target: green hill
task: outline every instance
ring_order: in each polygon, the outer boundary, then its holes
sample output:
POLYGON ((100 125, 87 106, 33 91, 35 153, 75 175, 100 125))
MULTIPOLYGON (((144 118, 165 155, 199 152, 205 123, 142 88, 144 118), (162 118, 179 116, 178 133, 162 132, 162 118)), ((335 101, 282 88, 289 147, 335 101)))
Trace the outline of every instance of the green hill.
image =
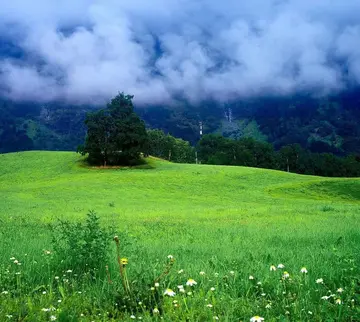
MULTIPOLYGON (((0 235, 2 239, 0 258, 20 257, 26 262, 25 254, 33 259, 41 256, 42 250, 51 248, 47 224, 60 218, 75 221, 83 220, 88 210, 96 210, 104 226, 113 226, 120 234, 125 233, 132 237, 135 244, 128 248, 129 272, 139 270, 139 262, 153 263, 154 270, 161 269, 160 260, 170 254, 176 257, 175 270, 185 269, 186 278, 203 279, 198 287, 221 289, 227 304, 200 291, 198 301, 208 298, 212 301, 211 317, 200 302, 192 303, 193 308, 202 308, 188 313, 190 320, 206 321, 214 315, 224 316, 228 321, 249 320, 248 314, 265 316, 265 321, 286 320, 285 307, 294 302, 297 306, 286 308, 298 320, 307 321, 308 310, 314 312, 316 321, 337 316, 338 308, 332 303, 327 309, 320 298, 340 287, 347 289, 346 301, 350 301, 357 292, 352 284, 359 269, 360 219, 360 179, 328 179, 253 168, 175 164, 150 158, 146 168, 133 168, 103 169, 86 167, 78 154, 67 152, 34 152, 0 154, 0 235), (291 285, 291 290, 297 297, 280 300, 282 289, 272 288, 272 278, 269 274, 269 265, 283 263, 295 280, 302 278, 298 272, 303 265, 308 269, 306 293, 291 285), (234 270, 239 279, 239 287, 213 274, 227 275, 234 270), (253 275, 265 286, 252 286, 247 294, 248 275, 253 275), (326 288, 320 290, 315 281, 318 277, 326 280, 326 288), (252 291, 269 295, 253 298, 252 291), (270 301, 275 310, 264 309, 270 301), (199 271, 206 271, 206 279, 199 276, 199 271)), ((341 312, 343 317, 360 318, 359 311, 352 310, 350 305, 341 312)), ((166 280, 162 286, 176 288, 179 277, 175 271, 175 276, 166 280)), ((181 319, 179 315, 169 315, 168 320, 181 319)), ((0 307, 0 319, 8 313, 0 307)), ((3 289, 0 276, 0 294, 3 289)))

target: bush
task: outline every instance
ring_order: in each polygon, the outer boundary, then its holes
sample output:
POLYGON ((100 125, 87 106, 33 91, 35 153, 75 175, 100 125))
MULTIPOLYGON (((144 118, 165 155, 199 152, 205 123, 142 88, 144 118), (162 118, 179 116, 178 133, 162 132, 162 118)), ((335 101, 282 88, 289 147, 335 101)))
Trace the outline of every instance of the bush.
POLYGON ((52 239, 53 246, 58 264, 60 269, 70 269, 78 273, 90 273, 94 274, 105 267, 109 251, 109 246, 113 232, 108 229, 101 228, 99 218, 94 211, 90 211, 87 215, 86 223, 72 223, 68 221, 59 220, 59 222, 52 227, 53 236, 52 239))

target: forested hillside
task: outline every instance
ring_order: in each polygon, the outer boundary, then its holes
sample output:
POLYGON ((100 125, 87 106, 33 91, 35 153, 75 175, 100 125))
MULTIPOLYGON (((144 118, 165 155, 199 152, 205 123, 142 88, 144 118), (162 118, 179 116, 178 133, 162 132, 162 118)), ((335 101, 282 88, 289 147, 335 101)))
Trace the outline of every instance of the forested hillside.
MULTIPOLYGON (((260 141, 267 141, 273 144, 276 150, 287 144, 297 143, 311 152, 329 152, 339 155, 344 155, 352 153, 360 153, 360 95, 359 90, 336 96, 316 99, 300 96, 282 98, 268 97, 225 103, 218 103, 209 101, 195 106, 180 102, 170 106, 136 106, 136 111, 145 121, 149 128, 162 129, 166 132, 195 144, 199 139, 199 122, 202 122, 204 134, 215 133, 231 138, 252 137, 260 141)), ((41 150, 75 150, 77 146, 83 142, 85 134, 84 120, 86 112, 95 108, 90 106, 73 106, 60 103, 43 104, 25 103, 19 103, 4 100, 0 102, 0 152, 6 152, 36 149, 41 150)))

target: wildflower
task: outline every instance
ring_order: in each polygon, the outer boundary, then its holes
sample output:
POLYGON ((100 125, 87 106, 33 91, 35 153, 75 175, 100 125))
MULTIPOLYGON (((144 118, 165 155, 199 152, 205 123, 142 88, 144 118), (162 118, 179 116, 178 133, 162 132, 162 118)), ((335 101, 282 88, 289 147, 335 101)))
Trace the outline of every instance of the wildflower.
POLYGON ((202 270, 199 274, 202 276, 206 275, 205 274, 204 270, 203 272, 202 270))
POLYGON ((281 264, 278 264, 277 268, 281 269, 285 268, 285 265, 281 264))
POLYGON ((189 296, 193 295, 192 294, 192 292, 190 291, 186 294, 189 296))
POLYGON ((276 267, 273 265, 270 266, 270 271, 276 271, 276 267))
POLYGON ((324 279, 320 278, 316 280, 316 283, 319 284, 323 284, 323 280, 324 279))
POLYGON ((153 291, 155 290, 155 287, 151 287, 150 290, 153 291))
POLYGON ((133 315, 131 315, 130 317, 131 319, 135 319, 137 318, 133 315))
POLYGON ((338 288, 337 291, 338 293, 342 293, 344 291, 343 288, 338 288))
POLYGON ((59 276, 55 276, 55 280, 59 280, 59 276))
POLYGON ((193 279, 189 279, 186 283, 187 286, 193 286, 197 284, 197 282, 193 279))
POLYGON ((164 293, 164 295, 167 295, 172 297, 175 296, 176 293, 171 289, 168 288, 164 293))
POLYGON ((15 257, 11 257, 10 260, 13 261, 16 259, 15 257))
POLYGON ((21 272, 16 272, 15 275, 21 275, 21 272))
POLYGON ((46 255, 50 255, 51 253, 51 251, 47 250, 45 250, 44 253, 46 255))
POLYGON ((264 296, 262 297, 266 296, 266 293, 261 293, 261 296, 264 296))
POLYGON ((254 280, 254 278, 251 274, 249 277, 249 280, 254 280))
POLYGON ((285 315, 289 315, 290 313, 291 312, 287 311, 286 310, 285 315))
POLYGON ((260 322, 264 321, 264 318, 259 316, 255 316, 251 318, 250 321, 251 322, 260 322))
POLYGON ((308 272, 306 268, 307 267, 302 267, 300 271, 302 273, 307 274, 308 272))
POLYGON ((139 303, 138 301, 138 305, 142 306, 140 305, 144 304, 140 301, 139 303))
POLYGON ((159 312, 158 308, 154 308, 153 311, 154 314, 159 314, 159 312))
POLYGON ((50 312, 50 308, 42 308, 41 311, 46 312, 50 312))
POLYGON ((160 285, 158 282, 154 284, 154 285, 157 289, 160 285))
POLYGON ((211 287, 210 289, 211 291, 215 291, 215 287, 211 287))
POLYGON ((60 299, 56 302, 61 303, 63 301, 60 299))
POLYGON ((19 264, 19 261, 15 259, 13 262, 15 264, 19 264))
POLYGON ((6 295, 10 292, 7 291, 2 291, 1 294, 6 295))
POLYGON ((52 315, 50 317, 50 321, 55 321, 57 319, 56 316, 52 315))
POLYGON ((72 273, 72 269, 71 271, 70 269, 65 272, 67 273, 72 273))
POLYGON ((267 309, 271 309, 271 304, 269 303, 264 307, 267 309))
POLYGON ((14 316, 12 315, 6 315, 7 318, 10 319, 14 316))
POLYGON ((228 272, 230 273, 230 275, 234 276, 235 274, 235 272, 233 271, 228 272))
POLYGON ((312 315, 313 314, 312 311, 308 311, 308 314, 312 315))
POLYGON ((335 303, 339 305, 343 304, 342 303, 341 299, 339 298, 337 299, 336 299, 335 303))
POLYGON ((258 281, 260 282, 257 282, 257 285, 262 285, 262 282, 258 281))
POLYGON ((290 277, 290 274, 286 271, 285 271, 282 276, 284 280, 285 279, 286 279, 290 277))
POLYGON ((46 293, 46 291, 43 291, 42 294, 45 295, 46 293))
POLYGON ((171 303, 176 304, 179 302, 176 300, 175 300, 171 303))
POLYGON ((184 293, 185 293, 185 289, 184 289, 183 285, 179 285, 177 286, 179 290, 179 292, 184 293))
POLYGON ((219 320, 219 317, 217 316, 213 316, 214 321, 215 320, 219 320))
POLYGON ((173 255, 168 255, 167 258, 171 260, 174 258, 173 255))
POLYGON ((212 304, 207 304, 206 306, 210 308, 214 307, 213 306, 212 304))
POLYGON ((181 269, 178 271, 178 274, 182 274, 184 271, 185 270, 181 269))
POLYGON ((326 300, 327 300, 331 297, 327 296, 322 296, 321 299, 326 300))
POLYGON ((124 266, 128 264, 128 259, 126 258, 121 258, 120 262, 122 263, 120 264, 124 266))

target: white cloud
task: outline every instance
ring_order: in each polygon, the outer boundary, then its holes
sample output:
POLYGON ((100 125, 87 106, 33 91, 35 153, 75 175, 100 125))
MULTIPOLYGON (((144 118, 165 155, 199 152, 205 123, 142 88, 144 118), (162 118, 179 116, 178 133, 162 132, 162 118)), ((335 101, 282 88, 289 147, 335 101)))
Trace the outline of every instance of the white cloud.
POLYGON ((8 57, 0 58, 0 88, 5 88, 4 94, 14 99, 28 99, 44 101, 58 99, 81 103, 102 102, 109 99, 120 90, 133 94, 139 103, 169 102, 173 96, 182 95, 192 103, 210 97, 220 100, 237 97, 245 97, 267 93, 288 94, 304 90, 319 95, 332 91, 343 89, 348 81, 360 83, 360 51, 357 43, 360 36, 360 18, 356 14, 360 9, 360 1, 346 0, 334 4, 332 0, 306 0, 270 1, 264 0, 219 2, 214 0, 161 0, 147 1, 83 0, 73 1, 39 0, 32 3, 26 0, 0 0, 0 34, 9 38, 21 48, 25 55, 21 61, 8 57))

